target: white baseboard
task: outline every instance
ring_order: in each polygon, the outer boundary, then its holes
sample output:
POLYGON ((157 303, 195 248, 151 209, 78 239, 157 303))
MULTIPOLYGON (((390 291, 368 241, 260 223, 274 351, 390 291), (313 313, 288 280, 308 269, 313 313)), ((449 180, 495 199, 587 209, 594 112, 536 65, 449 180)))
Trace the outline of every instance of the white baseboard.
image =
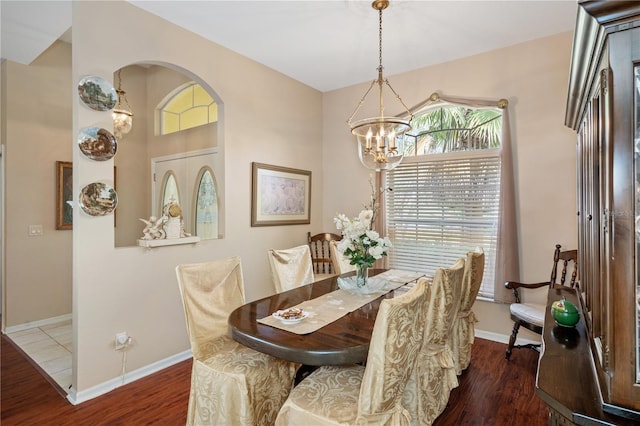
MULTIPOLYGON (((505 335, 503 334, 476 329, 475 334, 476 337, 501 343, 508 344, 510 335, 505 335)), ((516 344, 540 344, 539 340, 537 341, 518 337, 516 344)))
POLYGON ((172 356, 140 368, 131 372, 127 373, 122 377, 114 378, 105 382, 82 391, 78 392, 72 387, 69 391, 67 398, 73 405, 77 405, 107 393, 117 388, 130 383, 178 363, 188 359, 192 357, 191 349, 172 356))
POLYGON ((72 318, 72 314, 67 314, 59 316, 36 321, 29 322, 13 326, 6 327, 4 334, 8 334, 42 326, 55 324, 73 319, 72 318))
MULTIPOLYGON (((125 374, 124 378, 118 377, 80 392, 76 392, 74 388, 70 389, 67 398, 72 404, 76 405, 107 393, 114 389, 133 382, 144 377, 183 361, 192 357, 192 351, 188 350, 183 352, 125 374)), ((493 332, 479 330, 475 330, 475 336, 481 338, 501 343, 507 344, 510 336, 493 332)), ((541 342, 528 339, 523 339, 519 338, 517 344, 527 344, 531 343, 536 344, 541 342)))

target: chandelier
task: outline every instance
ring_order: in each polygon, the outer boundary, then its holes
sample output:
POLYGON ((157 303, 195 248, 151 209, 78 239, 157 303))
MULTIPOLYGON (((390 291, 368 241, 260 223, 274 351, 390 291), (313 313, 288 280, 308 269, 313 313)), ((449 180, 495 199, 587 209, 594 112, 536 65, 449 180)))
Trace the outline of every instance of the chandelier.
POLYGON ((113 110, 112 115, 114 126, 114 135, 119 139, 132 130, 132 123, 133 113, 131 112, 131 108, 127 100, 125 91, 121 87, 121 69, 117 70, 118 87, 116 91, 118 98, 116 106, 113 110), (123 105, 123 101, 124 103, 126 106, 123 105))
POLYGON ((392 169, 399 165, 404 155, 404 133, 411 129, 410 123, 413 116, 403 101, 391 86, 388 80, 383 78, 382 53, 382 11, 389 6, 389 0, 374 0, 372 6, 379 14, 379 55, 378 78, 373 80, 348 121, 352 134, 356 136, 358 143, 358 149, 360 161, 365 167, 377 171, 392 169), (360 119, 354 122, 354 118, 364 103, 369 93, 377 83, 379 95, 378 117, 360 119), (384 101, 383 90, 385 84, 391 92, 402 105, 410 119, 404 119, 397 116, 389 117, 384 115, 384 101))

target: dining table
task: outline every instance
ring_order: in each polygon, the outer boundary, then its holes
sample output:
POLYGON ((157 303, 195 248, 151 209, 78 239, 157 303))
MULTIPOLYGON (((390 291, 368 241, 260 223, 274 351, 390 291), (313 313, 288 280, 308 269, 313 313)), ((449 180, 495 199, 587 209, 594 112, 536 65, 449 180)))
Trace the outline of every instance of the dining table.
POLYGON ((240 306, 230 314, 228 322, 232 338, 243 345, 278 358, 308 366, 341 365, 366 362, 371 338, 378 310, 382 300, 393 297, 404 292, 424 274, 414 272, 383 269, 370 269, 369 274, 369 281, 376 278, 388 280, 391 285, 374 294, 353 294, 341 288, 337 280, 352 277, 356 272, 333 276, 280 293, 275 294, 240 306), (273 313, 299 306, 312 314, 299 324, 282 323, 273 317, 273 313), (326 324, 320 320, 325 317, 329 318, 326 324))

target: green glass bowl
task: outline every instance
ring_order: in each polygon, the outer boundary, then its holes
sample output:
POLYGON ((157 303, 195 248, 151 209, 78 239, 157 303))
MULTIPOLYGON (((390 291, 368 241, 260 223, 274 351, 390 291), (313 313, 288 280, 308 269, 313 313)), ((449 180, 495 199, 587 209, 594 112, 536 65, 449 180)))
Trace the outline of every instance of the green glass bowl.
POLYGON ((568 327, 574 327, 578 323, 580 316, 579 312, 577 308, 574 304, 570 302, 565 300, 561 300, 553 303, 551 309, 552 315, 556 323, 561 326, 568 327))

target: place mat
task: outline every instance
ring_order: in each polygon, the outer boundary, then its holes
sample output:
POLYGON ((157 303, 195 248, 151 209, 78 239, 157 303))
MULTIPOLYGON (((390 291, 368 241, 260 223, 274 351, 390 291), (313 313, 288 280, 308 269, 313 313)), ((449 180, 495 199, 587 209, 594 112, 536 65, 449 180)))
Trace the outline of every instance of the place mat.
POLYGON ((389 282, 382 291, 371 294, 355 294, 345 290, 339 289, 310 300, 301 303, 293 307, 301 309, 308 313, 308 317, 298 323, 284 323, 270 315, 257 320, 260 323, 291 332, 297 334, 309 334, 329 324, 369 303, 384 294, 403 286, 407 283, 416 280, 425 274, 395 270, 390 270, 370 278, 385 279, 389 282))

